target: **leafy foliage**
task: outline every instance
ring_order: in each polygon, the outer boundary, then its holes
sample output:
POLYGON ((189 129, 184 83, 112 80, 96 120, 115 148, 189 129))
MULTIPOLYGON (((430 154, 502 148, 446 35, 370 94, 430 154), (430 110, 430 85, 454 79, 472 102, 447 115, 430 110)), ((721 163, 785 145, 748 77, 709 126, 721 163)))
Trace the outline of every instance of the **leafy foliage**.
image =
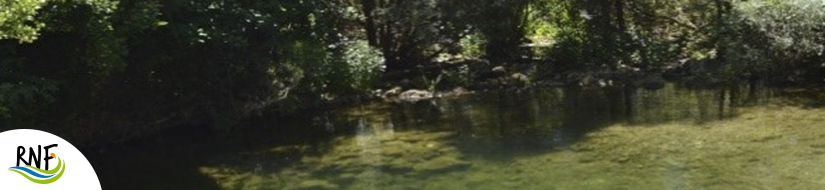
POLYGON ((469 11, 462 9, 464 1, 427 0, 421 1, 406 1, 362 0, 361 3, 351 5, 359 8, 364 16, 362 21, 365 25, 366 36, 371 45, 381 50, 385 58, 388 71, 394 71, 413 68, 419 65, 429 62, 441 53, 455 53, 459 50, 458 43, 461 38, 469 33, 470 27, 465 19, 470 15, 469 11))
POLYGON ((0 40, 5 39, 17 39, 21 42, 31 42, 37 39, 38 31, 46 25, 33 19, 44 3, 44 0, 2 0, 0 3, 0 15, 0 40))
POLYGON ((738 42, 747 44, 749 48, 757 50, 743 50, 743 56, 752 61, 769 60, 777 63, 798 62, 815 57, 821 57, 825 48, 825 35, 821 35, 825 28, 825 12, 821 11, 825 8, 825 2, 821 1, 801 0, 791 0, 787 1, 746 1, 737 4, 736 9, 741 15, 733 22, 742 23, 741 27, 749 30, 740 34, 751 34, 742 38, 755 36, 763 39, 764 44, 747 43, 750 39, 743 39, 738 42))
POLYGON ((72 124, 99 127, 82 132, 119 129, 105 126, 148 126, 167 121, 225 126, 265 110, 287 113, 348 95, 361 94, 379 86, 382 75, 420 73, 425 76, 404 76, 414 81, 436 77, 429 85, 408 85, 433 87, 440 83, 470 85, 484 77, 518 76, 509 71, 532 74, 533 67, 545 72, 542 76, 561 75, 571 72, 659 71, 681 67, 699 68, 698 72, 727 80, 792 71, 822 70, 825 50, 825 3, 816 0, 760 1, 724 0, 701 1, 683 0, 427 0, 420 1, 370 0, 235 1, 231 0, 0 0, 0 126, 39 126, 72 124), (447 65, 439 62, 461 63, 461 58, 488 59, 463 65, 447 65), (524 51, 525 44, 541 44, 541 50, 524 51), (506 65, 505 71, 490 72, 491 66, 506 65), (538 64, 534 52, 546 59, 538 64), (536 65, 520 66, 522 62, 536 65), (46 116, 53 119, 38 120, 46 116))
POLYGON ((459 45, 462 50, 460 54, 468 57, 477 58, 484 56, 484 44, 486 44, 486 40, 485 40, 483 35, 475 33, 475 34, 467 35, 459 40, 459 45))
POLYGON ((373 47, 369 46, 367 42, 362 40, 353 41, 346 44, 346 51, 345 49, 343 60, 347 61, 349 68, 348 67, 349 75, 353 78, 351 83, 354 89, 366 90, 370 89, 377 84, 378 80, 384 69, 384 58, 379 50, 373 47))

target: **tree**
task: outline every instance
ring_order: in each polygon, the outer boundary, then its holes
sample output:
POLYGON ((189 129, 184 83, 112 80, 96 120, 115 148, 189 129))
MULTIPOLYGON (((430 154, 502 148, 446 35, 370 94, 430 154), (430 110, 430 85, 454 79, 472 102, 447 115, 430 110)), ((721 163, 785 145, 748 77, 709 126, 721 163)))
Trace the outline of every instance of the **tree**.
MULTIPOLYGON (((57 110, 82 110, 87 108, 85 103, 94 98, 103 80, 122 65, 118 58, 121 49, 117 45, 120 41, 112 35, 109 35, 111 23, 107 18, 111 14, 112 3, 104 0, 94 1, 37 1, 45 4, 35 5, 37 11, 26 16, 23 28, 33 25, 38 26, 30 29, 36 29, 25 35, 12 36, 27 43, 13 43, 9 40, 4 40, 0 45, 5 51, 4 58, 1 62, 0 89, 0 105, 9 112, 1 118, 9 119, 13 122, 26 121, 30 117, 53 113, 57 110), (66 106, 57 108, 52 106, 51 102, 66 102, 66 106)), ((15 28, 2 28, 1 33, 11 34, 15 28)), ((28 1, 20 1, 17 3, 25 3, 28 1)))
POLYGON ((485 37, 487 41, 485 50, 488 59, 495 63, 509 62, 518 59, 520 55, 519 46, 522 45, 525 39, 525 32, 527 13, 527 8, 529 4, 529 0, 486 0, 478 4, 481 8, 479 17, 473 20, 477 21, 476 26, 485 37))
POLYGON ((31 42, 37 39, 37 36, 40 29, 44 27, 44 24, 34 19, 38 11, 44 3, 44 1, 38 0, 0 0, 0 10, 5 10, 0 13, 0 40, 5 39, 17 39, 21 42, 31 42))
POLYGON ((351 6, 358 7, 364 16, 363 21, 367 40, 369 44, 381 50, 386 61, 386 71, 390 72, 414 68, 418 65, 429 62, 433 58, 442 53, 454 51, 459 39, 468 33, 469 27, 465 22, 451 22, 467 14, 464 10, 457 9, 453 6, 461 3, 438 0, 414 1, 379 0, 363 0, 351 2, 351 6))

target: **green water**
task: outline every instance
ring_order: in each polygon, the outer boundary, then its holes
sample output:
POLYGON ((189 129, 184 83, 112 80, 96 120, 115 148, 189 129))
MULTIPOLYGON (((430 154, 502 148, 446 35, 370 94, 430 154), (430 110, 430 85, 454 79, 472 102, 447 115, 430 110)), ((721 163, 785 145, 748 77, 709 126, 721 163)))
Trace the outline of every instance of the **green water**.
MULTIPOLYGON (((821 97, 815 90, 761 88, 752 90, 745 86, 736 90, 711 89, 695 90, 669 84, 662 90, 613 91, 602 89, 541 89, 518 92, 482 92, 472 95, 408 103, 371 103, 319 113, 293 120, 261 119, 249 123, 251 130, 189 133, 140 142, 141 146, 111 151, 133 156, 113 156, 95 167, 123 166, 132 172, 117 177, 129 176, 134 185, 125 188, 146 189, 333 189, 381 190, 402 189, 676 189, 821 189, 825 183, 825 110, 819 108, 821 97)), ((99 175, 109 175, 107 171, 98 171, 99 175)))

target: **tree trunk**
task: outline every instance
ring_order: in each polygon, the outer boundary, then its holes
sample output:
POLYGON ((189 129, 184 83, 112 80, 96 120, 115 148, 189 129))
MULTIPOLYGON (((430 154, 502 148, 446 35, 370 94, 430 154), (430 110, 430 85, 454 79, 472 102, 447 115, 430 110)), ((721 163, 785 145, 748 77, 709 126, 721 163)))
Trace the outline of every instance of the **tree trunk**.
POLYGON ((748 97, 746 103, 757 103, 757 88, 758 78, 754 76, 750 76, 752 77, 749 77, 748 82, 749 89, 748 90, 748 97))
POLYGON ((615 0, 614 7, 615 5, 616 17, 616 21, 618 29, 618 33, 624 33, 626 30, 625 16, 624 9, 624 0, 615 0))
POLYGON ((362 0, 363 4, 363 8, 364 14, 366 18, 366 24, 365 28, 368 41, 369 45, 375 47, 379 47, 378 38, 378 32, 376 27, 374 11, 376 7, 375 0, 362 0))
POLYGON ((495 64, 499 64, 512 61, 518 57, 519 47, 525 34, 522 28, 523 15, 527 6, 527 0, 514 0, 499 8, 492 8, 487 10, 484 18, 480 18, 485 23, 478 23, 483 26, 482 31, 487 39, 487 43, 485 47, 485 52, 488 59, 495 64))
POLYGON ((612 12, 611 8, 613 7, 612 2, 608 0, 601 0, 600 8, 601 14, 600 24, 602 40, 602 44, 605 50, 605 61, 608 67, 612 70, 616 70, 616 65, 615 54, 617 49, 615 43, 615 35, 617 32, 611 21, 612 19, 612 12))
POLYGON ((717 49, 716 56, 716 60, 717 66, 721 66, 725 61, 724 55, 726 52, 726 45, 721 41, 724 37, 726 29, 724 28, 726 27, 724 21, 725 15, 728 11, 730 7, 728 3, 723 0, 715 0, 716 11, 716 36, 714 40, 714 45, 715 43, 717 49))
POLYGON ((385 63, 386 67, 385 71, 386 73, 403 70, 403 64, 402 64, 393 48, 392 29, 389 23, 385 23, 381 30, 381 40, 380 42, 384 58, 385 58, 385 63))
POLYGON ((729 90, 729 109, 733 110, 735 107, 739 106, 740 92, 739 94, 740 89, 738 84, 731 84, 729 90))
MULTIPOLYGON (((628 52, 632 52, 627 44, 629 42, 626 34, 627 28, 625 18, 625 0, 615 0, 614 7, 615 7, 616 15, 615 17, 616 19, 617 30, 615 34, 617 36, 619 44, 616 46, 617 48, 615 53, 617 53, 624 65, 630 63, 627 51, 628 52)), ((617 70, 617 65, 613 64, 611 68, 613 70, 617 70)))

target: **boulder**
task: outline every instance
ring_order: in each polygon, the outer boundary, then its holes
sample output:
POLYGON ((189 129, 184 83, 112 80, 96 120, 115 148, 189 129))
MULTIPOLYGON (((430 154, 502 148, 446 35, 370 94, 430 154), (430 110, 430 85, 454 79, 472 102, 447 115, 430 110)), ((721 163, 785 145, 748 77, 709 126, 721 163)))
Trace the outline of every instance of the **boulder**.
POLYGON ((516 82, 514 83, 521 85, 525 85, 530 83, 530 81, 529 77, 521 73, 514 73, 509 77, 512 77, 510 78, 516 82))
POLYGON ((404 92, 400 94, 399 99, 399 100, 404 101, 416 102, 417 101, 433 98, 433 93, 428 91, 412 89, 404 92))
POLYGON ((385 99, 396 98, 400 95, 403 89, 400 87, 395 87, 389 90, 388 90, 381 95, 381 97, 385 99))
POLYGON ((494 67, 491 71, 495 74, 502 75, 506 73, 506 71, 505 67, 501 66, 498 66, 494 67))

